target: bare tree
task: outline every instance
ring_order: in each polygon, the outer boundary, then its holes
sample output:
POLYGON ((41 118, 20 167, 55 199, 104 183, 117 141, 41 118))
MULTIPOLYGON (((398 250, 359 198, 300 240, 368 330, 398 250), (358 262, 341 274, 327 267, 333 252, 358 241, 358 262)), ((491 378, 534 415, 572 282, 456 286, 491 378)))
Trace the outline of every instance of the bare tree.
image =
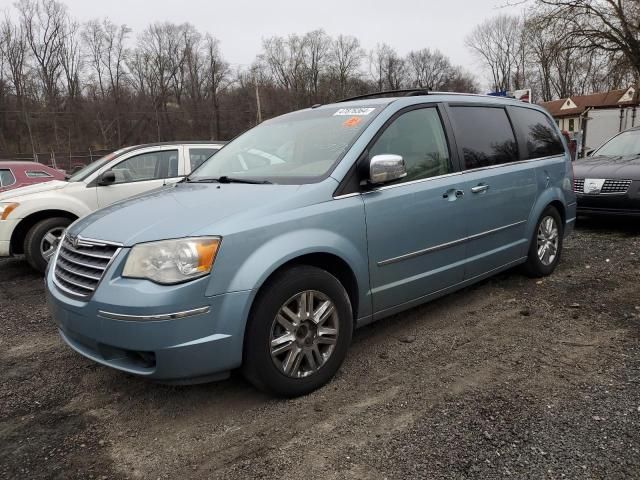
POLYGON ((104 69, 103 61, 105 46, 105 34, 102 23, 96 19, 90 21, 85 24, 81 34, 81 37, 85 47, 85 55, 90 72, 90 79, 96 82, 99 95, 104 98, 105 96, 105 88, 103 78, 105 74, 104 69))
POLYGON ((521 20, 517 17, 505 15, 500 15, 489 19, 477 26, 465 40, 465 44, 490 72, 493 86, 497 90, 510 90, 514 76, 517 72, 520 60, 519 56, 520 48, 522 27, 521 20))
POLYGON ((551 22, 561 25, 559 40, 563 42, 575 44, 584 50, 608 52, 614 54, 620 52, 624 57, 628 67, 634 71, 636 81, 640 81, 640 2, 636 0, 537 0, 537 4, 542 9, 541 14, 551 22))
POLYGON ((320 78, 325 72, 330 51, 331 41, 323 30, 316 30, 306 33, 302 40, 303 61, 306 78, 306 83, 308 90, 311 104, 320 100, 319 95, 320 78))
POLYGON ((14 25, 7 15, 0 26, 0 48, 5 59, 5 64, 8 70, 10 79, 18 104, 22 107, 24 104, 24 98, 26 93, 27 85, 28 68, 27 63, 27 42, 24 30, 21 25, 14 25))
POLYGON ((425 88, 441 90, 448 80, 452 73, 452 66, 450 60, 438 50, 432 51, 428 48, 410 52, 407 57, 407 63, 409 67, 411 79, 410 81, 412 86, 420 88, 425 88))
POLYGON ((369 62, 370 72, 377 86, 378 90, 396 90, 402 88, 406 80, 406 64, 404 59, 400 57, 394 49, 386 44, 378 44, 376 48, 369 54, 369 62))
POLYGON ((206 68, 205 73, 207 80, 207 95, 210 99, 212 104, 215 122, 215 139, 221 138, 220 111, 220 94, 231 84, 230 75, 230 67, 223 57, 219 45, 219 41, 208 34, 205 39, 205 62, 206 68))
POLYGON ((78 98, 81 94, 80 73, 82 67, 81 63, 82 59, 80 50, 79 29, 80 27, 78 23, 66 17, 63 25, 62 32, 59 39, 60 44, 58 50, 60 64, 64 73, 67 97, 72 101, 78 98))
POLYGON ((295 34, 290 35, 286 38, 280 37, 272 37, 263 41, 263 50, 258 59, 267 66, 273 78, 274 82, 289 92, 289 96, 291 100, 290 107, 295 107, 299 106, 307 87, 307 66, 305 60, 305 44, 304 39, 295 34))
POLYGON ((340 35, 331 42, 328 66, 330 75, 336 80, 337 84, 335 91, 336 96, 339 98, 345 97, 348 93, 349 80, 358 76, 364 53, 357 38, 350 36, 340 35))
POLYGON ((20 15, 20 19, 28 45, 35 60, 45 99, 50 106, 54 106, 58 92, 58 83, 61 73, 60 50, 63 44, 62 40, 66 16, 66 9, 63 4, 55 0, 20 0, 17 6, 20 15))

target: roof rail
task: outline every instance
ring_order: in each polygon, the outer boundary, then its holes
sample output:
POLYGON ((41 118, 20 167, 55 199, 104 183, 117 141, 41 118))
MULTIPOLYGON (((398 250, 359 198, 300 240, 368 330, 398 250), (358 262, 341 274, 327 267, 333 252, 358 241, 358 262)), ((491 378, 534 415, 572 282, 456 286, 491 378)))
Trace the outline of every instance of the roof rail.
POLYGON ((336 103, 340 103, 355 100, 387 95, 398 94, 404 94, 401 96, 408 96, 427 95, 430 93, 428 89, 422 88, 415 88, 411 89, 400 89, 383 91, 360 95, 342 99, 337 101, 336 103))

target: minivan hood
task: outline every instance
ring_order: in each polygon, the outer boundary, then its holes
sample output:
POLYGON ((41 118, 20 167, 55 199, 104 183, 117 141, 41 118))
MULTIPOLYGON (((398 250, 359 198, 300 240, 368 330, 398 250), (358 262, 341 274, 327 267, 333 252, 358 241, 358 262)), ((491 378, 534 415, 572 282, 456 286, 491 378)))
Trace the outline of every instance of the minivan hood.
POLYGON ((574 174, 576 178, 620 179, 640 180, 640 155, 630 155, 628 156, 596 156, 576 161, 574 164, 574 174))
POLYGON ((180 183, 135 197, 130 198, 95 212, 74 223, 69 230, 70 235, 80 235, 85 238, 115 242, 128 246, 143 242, 185 237, 206 227, 213 229, 204 234, 211 235, 219 235, 224 233, 215 228, 226 217, 245 215, 245 217, 264 216, 288 204, 287 200, 302 187, 298 185, 204 184, 188 183, 180 183))
POLYGON ((21 197, 27 196, 27 195, 57 190, 68 185, 68 182, 60 180, 51 180, 46 182, 29 185, 10 190, 0 194, 0 201, 11 200, 19 201, 21 197))

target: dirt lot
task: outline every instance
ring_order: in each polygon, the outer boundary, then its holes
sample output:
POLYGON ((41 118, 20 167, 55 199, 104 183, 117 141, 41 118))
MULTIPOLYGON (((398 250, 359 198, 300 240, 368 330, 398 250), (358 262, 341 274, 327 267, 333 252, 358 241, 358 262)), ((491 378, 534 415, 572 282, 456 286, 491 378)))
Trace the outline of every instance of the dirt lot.
POLYGON ((324 478, 640 478, 640 222, 600 222, 580 220, 577 233, 566 242, 562 264, 553 276, 537 282, 512 271, 440 300, 357 331, 346 363, 332 383, 314 394, 294 400, 273 399, 255 391, 237 375, 222 383, 188 387, 160 386, 96 365, 62 345, 44 304, 42 280, 16 259, 0 263, 0 478, 324 478))

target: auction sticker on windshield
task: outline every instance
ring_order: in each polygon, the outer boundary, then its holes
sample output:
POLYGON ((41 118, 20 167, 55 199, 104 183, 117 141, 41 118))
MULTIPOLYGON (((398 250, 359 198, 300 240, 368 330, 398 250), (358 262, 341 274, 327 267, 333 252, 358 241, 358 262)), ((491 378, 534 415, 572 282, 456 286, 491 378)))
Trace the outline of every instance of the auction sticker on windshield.
POLYGON ((333 116, 361 116, 368 115, 374 111, 375 111, 375 108, 367 107, 361 108, 344 108, 340 109, 333 114, 333 116))
POLYGON ((343 122, 343 126, 347 127, 351 127, 355 126, 359 124, 361 120, 361 118, 357 116, 353 116, 343 122))

